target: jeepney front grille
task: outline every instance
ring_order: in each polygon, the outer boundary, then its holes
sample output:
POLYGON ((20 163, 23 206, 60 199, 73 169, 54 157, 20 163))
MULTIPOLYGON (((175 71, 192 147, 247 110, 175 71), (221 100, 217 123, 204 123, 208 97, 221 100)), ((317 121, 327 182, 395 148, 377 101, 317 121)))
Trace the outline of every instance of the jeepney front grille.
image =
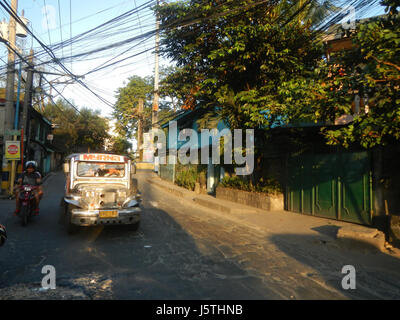
POLYGON ((81 201, 82 205, 86 208, 93 209, 107 209, 120 208, 125 200, 127 199, 128 194, 126 188, 122 187, 118 188, 112 187, 98 187, 86 186, 79 188, 79 192, 81 196, 81 201))

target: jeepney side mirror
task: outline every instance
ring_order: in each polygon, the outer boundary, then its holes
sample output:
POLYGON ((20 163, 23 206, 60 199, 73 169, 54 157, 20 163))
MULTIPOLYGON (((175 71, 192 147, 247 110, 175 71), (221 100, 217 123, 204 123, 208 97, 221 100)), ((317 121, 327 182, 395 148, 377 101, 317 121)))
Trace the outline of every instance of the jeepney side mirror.
POLYGON ((63 169, 64 173, 67 173, 65 174, 69 173, 70 169, 69 167, 69 163, 64 163, 63 165, 63 169))

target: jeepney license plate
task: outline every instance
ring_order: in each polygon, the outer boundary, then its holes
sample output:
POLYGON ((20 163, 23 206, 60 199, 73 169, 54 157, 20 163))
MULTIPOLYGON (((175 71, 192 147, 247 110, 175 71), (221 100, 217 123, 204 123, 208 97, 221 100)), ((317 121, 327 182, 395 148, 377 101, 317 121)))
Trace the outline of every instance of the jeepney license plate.
POLYGON ((118 217, 118 211, 112 210, 114 211, 100 211, 99 213, 99 217, 102 218, 114 218, 118 217))

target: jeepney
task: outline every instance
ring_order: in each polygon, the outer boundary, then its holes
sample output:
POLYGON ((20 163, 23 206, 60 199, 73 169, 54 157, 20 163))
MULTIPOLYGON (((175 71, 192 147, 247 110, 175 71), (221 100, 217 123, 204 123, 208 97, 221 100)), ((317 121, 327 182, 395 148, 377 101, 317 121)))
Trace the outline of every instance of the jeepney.
POLYGON ((139 226, 142 210, 140 206, 141 198, 137 188, 137 180, 133 178, 133 174, 136 173, 135 166, 128 157, 114 154, 88 153, 82 153, 78 154, 72 154, 65 158, 63 169, 66 177, 65 192, 64 196, 62 200, 61 221, 66 223, 69 233, 74 233, 80 227, 101 225, 105 226, 112 225, 128 225, 133 230, 137 230, 139 226))

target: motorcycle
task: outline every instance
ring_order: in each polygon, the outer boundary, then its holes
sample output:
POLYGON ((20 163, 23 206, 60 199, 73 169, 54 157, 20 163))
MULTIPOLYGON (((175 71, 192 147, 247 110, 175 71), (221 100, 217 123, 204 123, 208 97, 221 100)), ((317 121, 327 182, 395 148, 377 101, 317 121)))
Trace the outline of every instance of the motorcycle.
POLYGON ((26 226, 28 222, 28 219, 32 217, 35 209, 36 209, 36 201, 35 197, 34 192, 38 187, 37 186, 29 185, 24 185, 20 186, 19 200, 21 204, 20 206, 20 210, 19 217, 21 218, 21 222, 22 226, 26 226))

